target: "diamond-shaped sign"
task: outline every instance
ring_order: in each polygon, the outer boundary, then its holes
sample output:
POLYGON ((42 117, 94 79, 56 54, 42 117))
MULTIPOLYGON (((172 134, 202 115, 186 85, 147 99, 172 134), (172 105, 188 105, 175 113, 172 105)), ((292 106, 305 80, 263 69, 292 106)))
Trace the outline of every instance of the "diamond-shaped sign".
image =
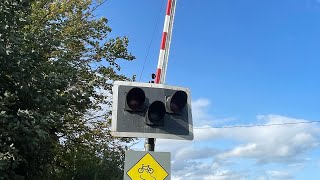
POLYGON ((131 169, 128 170, 127 175, 133 180, 164 180, 168 175, 168 174, 164 168, 156 161, 150 153, 146 153, 131 169))

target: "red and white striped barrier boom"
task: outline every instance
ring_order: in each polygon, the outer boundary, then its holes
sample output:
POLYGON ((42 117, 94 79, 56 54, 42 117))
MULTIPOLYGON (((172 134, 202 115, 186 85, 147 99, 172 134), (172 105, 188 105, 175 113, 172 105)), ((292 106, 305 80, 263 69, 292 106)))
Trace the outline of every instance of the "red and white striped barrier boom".
POLYGON ((168 0, 167 6, 165 19, 164 26, 161 43, 157 69, 156 74, 155 83, 159 83, 164 84, 165 82, 166 72, 168 61, 170 46, 172 34, 173 25, 175 12, 176 4, 176 0, 168 0))

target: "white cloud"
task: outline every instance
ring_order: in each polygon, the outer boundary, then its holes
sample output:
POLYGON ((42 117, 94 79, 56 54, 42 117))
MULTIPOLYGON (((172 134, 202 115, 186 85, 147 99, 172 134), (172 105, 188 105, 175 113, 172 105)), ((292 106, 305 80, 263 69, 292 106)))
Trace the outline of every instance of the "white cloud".
POLYGON ((182 148, 177 151, 175 155, 176 160, 183 160, 188 158, 189 159, 201 159, 208 158, 208 156, 212 156, 211 157, 217 153, 215 149, 206 147, 204 148, 188 147, 186 148, 182 148))
POLYGON ((246 145, 242 145, 238 146, 231 150, 220 154, 219 153, 218 158, 222 158, 223 159, 231 157, 243 157, 250 156, 258 154, 257 149, 257 144, 248 144, 246 145))
MULTIPOLYGON (((202 162, 196 162, 190 161, 192 162, 185 163, 185 168, 180 170, 177 170, 173 169, 174 173, 173 174, 173 178, 171 179, 188 180, 221 180, 238 179, 236 180, 246 179, 246 177, 245 173, 241 172, 234 171, 221 168, 220 165, 213 164, 202 162)), ((172 164, 173 167, 176 164, 172 164)))
POLYGON ((236 120, 236 118, 232 117, 225 117, 219 118, 213 117, 209 112, 208 114, 208 109, 211 105, 211 102, 207 99, 201 98, 192 102, 192 114, 194 122, 194 125, 199 127, 200 126, 210 125, 211 126, 223 125, 225 124, 236 120))
POLYGON ((267 173, 270 178, 271 179, 273 180, 292 179, 293 177, 290 172, 284 171, 273 170, 271 171, 267 171, 267 173))
MULTIPOLYGON (((312 124, 295 124, 297 125, 250 127, 251 128, 235 128, 215 129, 217 128, 199 129, 195 129, 195 141, 209 143, 218 139, 224 139, 238 142, 238 145, 218 155, 219 158, 229 158, 236 157, 251 158, 260 163, 281 162, 286 163, 294 161, 301 160, 301 156, 306 152, 319 146, 319 127, 315 126, 312 124)), ((298 122, 306 121, 287 117, 274 115, 264 116, 264 125, 277 124, 287 122, 298 122)))
MULTIPOLYGON (((199 98, 201 99, 198 99, 192 102, 192 109, 195 110, 199 110, 201 108, 206 108, 211 104, 209 100, 204 98, 199 98)), ((199 115, 198 113, 195 114, 199 115)))
POLYGON ((257 180, 266 180, 268 179, 264 176, 261 176, 257 177, 257 180))
POLYGON ((209 100, 205 99, 199 99, 192 102, 192 115, 194 120, 194 124, 199 125, 208 124, 211 120, 211 118, 207 112, 206 114, 207 109, 210 104, 209 100))

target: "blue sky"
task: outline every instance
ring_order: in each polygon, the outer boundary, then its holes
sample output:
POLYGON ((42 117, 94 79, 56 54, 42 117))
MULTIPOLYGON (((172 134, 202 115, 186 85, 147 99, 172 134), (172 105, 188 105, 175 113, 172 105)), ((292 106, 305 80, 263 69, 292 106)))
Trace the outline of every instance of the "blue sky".
MULTIPOLYGON (((320 102, 320 0, 204 0, 198 1, 178 0, 166 80, 166 84, 188 87, 192 91, 194 121, 195 127, 195 140, 191 142, 167 140, 158 140, 157 151, 172 151, 172 179, 304 179, 313 180, 320 179, 320 154, 320 124, 307 124, 286 126, 221 129, 211 128, 216 127, 249 124, 266 124, 301 121, 320 121, 319 110, 320 102)), ((120 35, 130 37, 130 51, 138 58, 132 62, 119 62, 122 66, 121 72, 129 76, 136 74, 139 81, 143 65, 146 58, 144 71, 141 77, 141 82, 148 82, 156 69, 165 12, 166 0, 109 0, 100 8, 98 15, 107 17, 113 30, 110 37, 120 35), (149 45, 150 51, 146 60, 149 45)))

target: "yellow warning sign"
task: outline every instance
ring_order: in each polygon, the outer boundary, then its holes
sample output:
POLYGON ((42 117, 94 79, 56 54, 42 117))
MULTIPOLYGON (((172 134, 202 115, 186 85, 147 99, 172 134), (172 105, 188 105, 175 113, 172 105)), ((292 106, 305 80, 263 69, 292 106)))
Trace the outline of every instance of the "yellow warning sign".
POLYGON ((140 159, 132 168, 128 170, 127 175, 133 180, 164 180, 168 175, 168 174, 162 166, 154 159, 150 153, 148 153, 140 159))

